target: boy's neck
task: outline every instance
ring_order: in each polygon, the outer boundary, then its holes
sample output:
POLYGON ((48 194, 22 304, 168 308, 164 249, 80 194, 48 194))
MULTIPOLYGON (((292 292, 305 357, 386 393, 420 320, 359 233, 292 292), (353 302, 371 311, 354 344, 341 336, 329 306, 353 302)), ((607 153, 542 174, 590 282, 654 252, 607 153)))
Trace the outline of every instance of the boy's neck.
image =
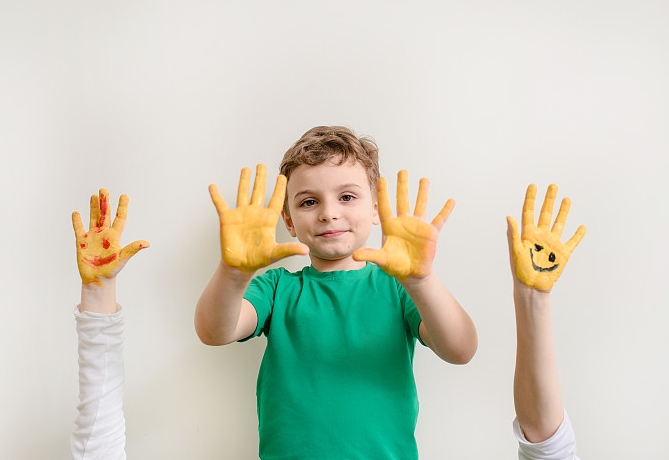
POLYGON ((356 261, 350 256, 336 260, 327 260, 316 258, 311 258, 311 264, 314 269, 320 272, 339 271, 359 270, 366 266, 366 262, 362 261, 356 261))

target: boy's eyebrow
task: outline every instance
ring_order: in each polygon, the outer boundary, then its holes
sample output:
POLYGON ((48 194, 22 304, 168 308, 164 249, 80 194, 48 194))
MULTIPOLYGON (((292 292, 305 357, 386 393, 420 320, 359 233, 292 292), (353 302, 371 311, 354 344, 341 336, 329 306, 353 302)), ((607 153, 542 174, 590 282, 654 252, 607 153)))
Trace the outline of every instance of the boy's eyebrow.
MULTIPOLYGON (((296 199, 301 196, 306 195, 317 195, 318 193, 317 191, 309 189, 305 189, 296 193, 292 199, 296 199)), ((356 189, 360 189, 364 188, 360 185, 356 183, 349 183, 345 184, 343 184, 337 188, 339 190, 356 189)))

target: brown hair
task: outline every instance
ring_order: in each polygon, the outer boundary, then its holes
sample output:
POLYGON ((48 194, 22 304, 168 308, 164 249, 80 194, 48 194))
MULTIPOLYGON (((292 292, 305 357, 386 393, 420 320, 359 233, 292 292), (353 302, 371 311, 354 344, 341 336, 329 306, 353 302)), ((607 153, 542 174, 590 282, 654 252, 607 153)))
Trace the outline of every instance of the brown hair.
MULTIPOLYGON (((292 173, 296 168, 303 164, 314 166, 319 165, 327 161, 331 161, 335 164, 340 165, 350 162, 354 163, 360 163, 366 171, 372 193, 376 195, 376 184, 379 177, 378 148, 373 139, 364 136, 358 137, 348 128, 339 126, 318 126, 307 131, 288 150, 285 154, 280 165, 280 172, 289 180, 292 173)), ((284 204, 284 211, 288 213, 287 200, 284 204)))

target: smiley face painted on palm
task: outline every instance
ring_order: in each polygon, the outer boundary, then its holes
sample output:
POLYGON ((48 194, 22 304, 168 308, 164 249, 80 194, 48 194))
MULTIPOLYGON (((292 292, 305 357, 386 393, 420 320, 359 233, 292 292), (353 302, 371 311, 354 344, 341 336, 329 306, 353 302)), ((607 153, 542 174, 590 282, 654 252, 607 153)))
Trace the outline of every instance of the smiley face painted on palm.
POLYGON ((536 196, 536 185, 531 184, 527 190, 523 207, 522 224, 522 237, 518 232, 517 222, 512 217, 508 218, 511 234, 512 256, 516 275, 520 281, 530 287, 542 290, 550 290, 561 274, 572 252, 579 243, 585 234, 585 227, 581 225, 569 241, 562 243, 560 239, 571 204, 567 197, 562 200, 559 211, 552 228, 549 228, 552 215, 555 198, 557 194, 557 185, 553 184, 549 186, 541 210, 537 226, 534 225, 534 203, 536 196))
POLYGON ((530 255, 532 266, 535 271, 542 272, 551 272, 559 267, 559 263, 555 263, 556 257, 554 252, 545 251, 544 250, 545 248, 539 244, 535 244, 534 248, 530 248, 530 255), (540 259, 539 254, 544 256, 549 252, 547 259, 549 264, 553 264, 549 266, 545 263, 538 265, 536 261, 540 259))

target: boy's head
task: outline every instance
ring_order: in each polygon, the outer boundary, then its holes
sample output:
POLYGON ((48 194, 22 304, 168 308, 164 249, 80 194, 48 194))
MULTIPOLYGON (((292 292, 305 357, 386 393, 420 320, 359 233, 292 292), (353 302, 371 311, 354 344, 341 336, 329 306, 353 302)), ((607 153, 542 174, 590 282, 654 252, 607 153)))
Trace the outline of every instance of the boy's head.
MULTIPOLYGON (((296 168, 303 164, 312 166, 319 165, 328 161, 338 165, 352 163, 360 163, 366 171, 372 193, 376 196, 376 184, 380 174, 378 160, 378 147, 372 139, 364 137, 357 137, 350 129, 339 126, 318 126, 309 130, 285 153, 280 166, 280 171, 289 181, 292 173, 296 168)), ((284 212, 289 213, 287 203, 284 202, 284 212)))

